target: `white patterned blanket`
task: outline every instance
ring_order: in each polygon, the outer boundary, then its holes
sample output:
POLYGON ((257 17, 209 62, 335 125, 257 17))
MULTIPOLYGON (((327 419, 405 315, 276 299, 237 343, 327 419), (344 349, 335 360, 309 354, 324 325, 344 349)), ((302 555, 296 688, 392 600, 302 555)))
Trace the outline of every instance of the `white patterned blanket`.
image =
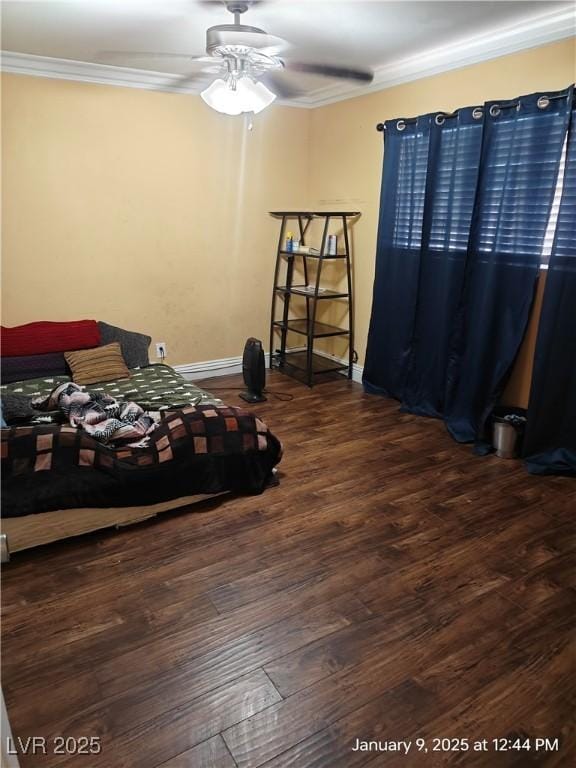
POLYGON ((35 398, 32 402, 33 408, 44 411, 58 410, 65 415, 70 425, 81 429, 93 438, 102 443, 115 445, 124 444, 134 447, 144 447, 148 444, 149 436, 158 426, 157 420, 143 410, 138 404, 128 401, 119 401, 107 394, 87 391, 73 382, 65 382, 56 387, 46 398, 35 398))

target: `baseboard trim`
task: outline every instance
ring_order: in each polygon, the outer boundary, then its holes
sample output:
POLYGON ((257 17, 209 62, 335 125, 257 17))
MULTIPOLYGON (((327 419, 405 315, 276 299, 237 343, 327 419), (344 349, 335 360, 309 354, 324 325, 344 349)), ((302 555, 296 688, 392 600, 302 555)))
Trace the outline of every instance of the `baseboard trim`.
MULTIPOLYGON (((315 350, 315 355, 316 354, 344 365, 348 365, 348 358, 344 358, 333 355, 320 350, 315 350)), ((352 380, 358 383, 362 383, 363 367, 357 363, 353 363, 352 370, 352 380)))
MULTIPOLYGON (((242 356, 236 356, 234 357, 224 358, 174 366, 175 370, 187 379, 192 381, 205 378, 225 376, 242 373, 242 356)), ((269 356, 267 353, 265 356, 267 367, 269 363, 269 356)))
MULTIPOLYGON (((187 379, 192 381, 207 378, 224 376, 242 373, 242 356, 231 357, 174 366, 175 370, 187 379)), ((352 380, 358 383, 362 383, 363 366, 354 362, 352 380)), ((315 353, 327 358, 343 364, 347 364, 347 360, 316 349, 315 353)), ((269 353, 265 353, 265 359, 266 367, 269 368, 269 353)), ((305 348, 293 348, 294 352, 305 348)))

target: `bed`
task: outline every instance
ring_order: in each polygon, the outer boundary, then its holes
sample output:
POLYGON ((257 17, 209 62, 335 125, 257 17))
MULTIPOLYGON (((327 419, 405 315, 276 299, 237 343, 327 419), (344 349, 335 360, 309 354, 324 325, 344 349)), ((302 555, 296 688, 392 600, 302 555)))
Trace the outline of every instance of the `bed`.
MULTIPOLYGON (((25 422, 2 429, 2 544, 6 554, 110 526, 123 526, 149 518, 167 510, 195 504, 213 495, 227 493, 260 493, 272 482, 274 470, 281 457, 281 444, 260 418, 244 409, 229 406, 183 377, 168 365, 148 365, 130 368, 130 377, 91 385, 85 389, 111 395, 119 401, 134 401, 153 414, 158 424, 143 447, 105 445, 67 422, 56 412, 39 412, 25 422)), ((67 375, 50 375, 2 384, 0 394, 3 398, 11 394, 32 398, 46 397, 59 385, 71 380, 67 375)))

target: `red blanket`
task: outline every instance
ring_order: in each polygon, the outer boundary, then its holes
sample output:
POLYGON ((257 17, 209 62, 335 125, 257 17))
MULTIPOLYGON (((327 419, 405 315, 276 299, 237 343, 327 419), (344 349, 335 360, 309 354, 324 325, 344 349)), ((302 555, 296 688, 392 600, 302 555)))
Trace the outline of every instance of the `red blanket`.
POLYGON ((30 323, 10 328, 1 326, 1 353, 3 357, 24 356, 69 351, 100 346, 100 331, 96 320, 82 320, 67 322, 52 322, 44 321, 30 323))

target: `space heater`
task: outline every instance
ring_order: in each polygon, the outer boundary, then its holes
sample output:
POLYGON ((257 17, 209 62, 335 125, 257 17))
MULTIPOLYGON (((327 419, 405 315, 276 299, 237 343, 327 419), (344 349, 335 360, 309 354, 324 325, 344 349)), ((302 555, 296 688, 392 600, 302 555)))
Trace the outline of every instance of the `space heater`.
POLYGON ((261 341, 254 338, 249 338, 245 345, 242 362, 244 383, 247 391, 240 393, 239 397, 249 403, 263 402, 267 400, 263 393, 265 386, 265 360, 263 347, 261 341))

